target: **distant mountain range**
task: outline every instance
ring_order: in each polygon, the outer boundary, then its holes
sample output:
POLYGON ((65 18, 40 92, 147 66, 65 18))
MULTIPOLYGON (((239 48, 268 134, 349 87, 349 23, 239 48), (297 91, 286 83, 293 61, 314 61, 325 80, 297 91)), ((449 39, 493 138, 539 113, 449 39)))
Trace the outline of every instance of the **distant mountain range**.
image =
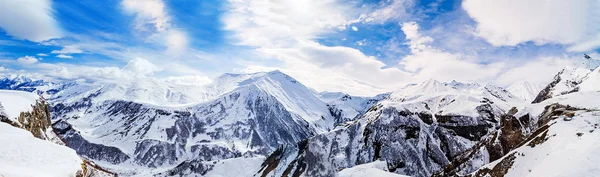
MULTIPOLYGON (((600 71, 581 68, 565 68, 545 87, 522 81, 505 88, 474 83, 426 81, 408 85, 393 92, 370 97, 360 97, 338 92, 316 92, 289 76, 279 71, 245 74, 226 74, 216 78, 211 84, 200 86, 192 84, 180 85, 150 78, 141 78, 128 82, 104 82, 88 83, 43 81, 20 76, 12 76, 0 79, 0 89, 30 92, 43 96, 49 104, 53 132, 80 156, 107 170, 123 176, 337 176, 367 170, 374 173, 397 174, 413 176, 480 176, 491 175, 526 176, 527 171, 537 175, 548 174, 541 169, 552 166, 549 162, 531 160, 543 156, 542 152, 552 153, 554 145, 564 141, 582 145, 589 142, 595 145, 573 149, 585 152, 600 152, 599 141, 594 139, 600 114, 600 71), (574 115, 576 121, 565 121, 556 118, 574 115), (573 132, 582 132, 584 135, 567 135, 573 132), (531 152, 528 147, 538 149, 531 152)), ((593 174, 584 172, 600 168, 582 165, 574 168, 582 171, 562 174, 593 174)), ((547 156, 558 161, 563 160, 569 152, 560 151, 563 155, 547 156)), ((592 163, 600 158, 579 159, 592 163)), ((4 105, 11 104, 5 99, 0 101, 4 105)), ((561 161, 566 166, 573 165, 561 161)))

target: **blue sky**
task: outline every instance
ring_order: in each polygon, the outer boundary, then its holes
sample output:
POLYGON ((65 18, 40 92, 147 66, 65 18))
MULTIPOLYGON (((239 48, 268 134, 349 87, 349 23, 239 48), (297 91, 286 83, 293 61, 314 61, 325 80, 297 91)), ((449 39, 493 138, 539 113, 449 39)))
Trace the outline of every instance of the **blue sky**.
POLYGON ((356 94, 370 94, 392 90, 406 84, 432 78, 444 81, 487 82, 505 86, 521 80, 544 84, 550 75, 565 66, 581 64, 583 52, 597 57, 600 47, 600 30, 598 12, 589 7, 600 6, 597 1, 583 0, 567 3, 557 0, 534 0, 526 5, 517 0, 489 0, 485 1, 467 0, 376 0, 354 1, 327 0, 323 1, 299 0, 264 1, 260 0, 214 0, 200 1, 178 0, 117 0, 95 1, 39 0, 0 0, 0 71, 5 74, 23 74, 47 79, 96 81, 100 78, 106 80, 123 80, 142 77, 198 83, 202 84, 225 72, 255 72, 279 69, 317 90, 343 91, 356 94), (525 79, 519 75, 529 75, 525 79))

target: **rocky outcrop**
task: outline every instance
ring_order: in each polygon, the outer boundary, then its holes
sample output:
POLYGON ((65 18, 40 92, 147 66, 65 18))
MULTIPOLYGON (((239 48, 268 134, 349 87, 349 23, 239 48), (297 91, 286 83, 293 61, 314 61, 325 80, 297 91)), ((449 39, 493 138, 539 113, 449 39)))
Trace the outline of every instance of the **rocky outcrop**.
POLYGON ((577 92, 579 89, 578 85, 582 83, 589 74, 591 70, 586 68, 582 68, 578 67, 574 68, 567 67, 555 75, 553 80, 543 89, 539 93, 531 103, 539 103, 550 98, 575 92, 577 92))
POLYGON ((511 166, 513 158, 508 153, 517 148, 525 145, 533 147, 546 140, 546 134, 550 125, 547 123, 552 119, 564 114, 581 109, 572 107, 567 105, 552 104, 545 107, 544 112, 538 116, 534 116, 527 114, 516 117, 517 110, 514 108, 502 116, 501 126, 489 136, 484 139, 471 148, 457 156, 451 163, 445 166, 443 170, 437 172, 432 176, 468 176, 472 175, 477 176, 483 176, 490 175, 495 177, 503 176, 511 166), (487 163, 497 160, 504 157, 503 160, 492 168, 486 168, 477 170, 475 174, 469 174, 482 165, 482 159, 487 163))
POLYGON ((65 142, 67 146, 73 149, 81 156, 91 159, 99 160, 109 162, 115 164, 121 163, 129 159, 130 157, 119 149, 115 147, 106 146, 101 144, 92 143, 84 139, 77 131, 73 129, 71 125, 64 121, 60 120, 53 124, 53 128, 55 133, 65 142))
POLYGON ((49 108, 44 99, 38 99, 34 105, 31 105, 31 110, 29 111, 21 112, 15 122, 5 115, 3 109, 4 109, 0 103, 0 121, 11 125, 15 127, 21 128, 31 132, 34 137, 45 140, 48 139, 48 135, 46 133, 47 129, 50 128, 51 123, 50 116, 49 108))
POLYGON ((51 125, 50 114, 48 106, 45 101, 42 99, 37 101, 35 105, 32 105, 32 110, 29 112, 22 112, 17 119, 22 128, 29 131, 36 137, 42 139, 47 139, 49 135, 46 135, 46 131, 51 125))
POLYGON ((469 149, 471 144, 480 140, 494 130, 495 122, 499 122, 500 115, 493 114, 494 110, 482 111, 487 108, 482 105, 479 117, 443 115, 433 115, 425 113, 414 113, 407 110, 399 110, 394 107, 386 107, 378 105, 373 107, 362 117, 356 122, 342 129, 312 137, 302 142, 296 147, 290 147, 279 150, 269 156, 258 173, 264 175, 272 173, 273 168, 278 167, 274 175, 279 176, 296 175, 317 176, 333 176, 341 169, 378 160, 386 160, 389 171, 414 176, 429 176, 449 163, 460 154, 469 149))

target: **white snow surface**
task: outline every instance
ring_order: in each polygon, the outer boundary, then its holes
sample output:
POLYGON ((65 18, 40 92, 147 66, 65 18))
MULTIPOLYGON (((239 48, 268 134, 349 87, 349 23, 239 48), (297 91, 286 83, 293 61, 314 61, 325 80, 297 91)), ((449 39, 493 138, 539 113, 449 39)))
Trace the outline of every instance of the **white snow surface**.
POLYGON ((314 92, 294 79, 278 71, 271 71, 260 77, 255 77, 242 82, 239 84, 242 85, 250 84, 257 87, 261 90, 275 97, 289 111, 298 115, 305 120, 316 126, 314 127, 322 133, 326 132, 333 128, 334 121, 330 114, 325 103, 318 98, 314 92))
POLYGON ((517 97, 529 102, 533 101, 535 98, 543 88, 542 86, 530 83, 526 81, 519 81, 507 87, 507 91, 509 91, 509 92, 517 97))
POLYGON ((17 119, 21 112, 31 111, 32 109, 31 105, 34 105, 39 96, 33 93, 22 91, 4 90, 0 90, 0 103, 4 107, 4 111, 8 118, 13 120, 17 119))
POLYGON ((377 177, 408 177, 406 176, 388 172, 387 165, 388 164, 384 161, 375 161, 373 162, 359 165, 349 168, 347 168, 339 172, 338 173, 338 177, 372 177, 370 176, 377 177))
MULTIPOLYGON (((538 104, 541 105, 548 105, 552 103, 559 103, 565 105, 569 105, 574 107, 581 108, 596 110, 600 110, 600 93, 596 92, 576 92, 565 95, 558 96, 544 101, 538 104)), ((538 108, 543 110, 543 107, 538 108)))
POLYGON ((4 142, 0 147, 0 176, 13 177, 74 177, 77 171, 81 170, 81 160, 75 151, 65 146, 58 145, 51 142, 35 138, 31 133, 25 130, 13 127, 4 123, 0 123, 0 142, 4 142))
POLYGON ((576 88, 576 84, 572 84, 574 83, 578 83, 582 81, 590 72, 590 69, 585 68, 581 67, 565 67, 565 70, 564 68, 561 74, 560 72, 561 81, 556 84, 552 91, 552 96, 557 96, 571 91, 576 88))
POLYGON ((590 72, 578 86, 579 88, 578 92, 599 92, 600 90, 600 67, 599 67, 594 70, 595 71, 590 72))
POLYGON ((209 171, 204 177, 235 177, 233 176, 242 177, 249 177, 253 176, 257 173, 257 169, 260 169, 262 163, 265 159, 265 157, 259 157, 247 158, 241 157, 239 158, 235 158, 217 161, 211 171, 209 171))

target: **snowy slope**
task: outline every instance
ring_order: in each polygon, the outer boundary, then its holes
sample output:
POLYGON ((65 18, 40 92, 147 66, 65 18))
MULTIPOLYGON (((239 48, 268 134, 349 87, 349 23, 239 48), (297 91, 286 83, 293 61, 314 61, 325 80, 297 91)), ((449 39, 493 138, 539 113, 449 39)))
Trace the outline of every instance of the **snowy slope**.
POLYGON ((472 116, 477 117, 479 113, 476 107, 482 105, 482 103, 489 102, 496 106, 501 110, 507 110, 516 105, 526 104, 524 101, 519 99, 507 91, 500 87, 490 85, 482 86, 476 83, 462 83, 454 81, 450 83, 444 83, 433 80, 429 80, 418 84, 408 86, 400 90, 393 92, 388 100, 383 102, 389 104, 398 108, 408 110, 411 112, 426 112, 434 115, 459 115, 472 116))
POLYGON ((538 103, 542 101, 553 97, 570 93, 578 90, 577 85, 582 83, 583 79, 587 77, 588 74, 590 74, 590 69, 585 68, 581 67, 571 67, 567 66, 557 74, 554 77, 553 81, 544 88, 539 93, 531 103, 538 103))
POLYGON ((327 103, 330 112, 336 120, 336 125, 346 122, 355 120, 360 115, 364 113, 365 111, 376 103, 388 97, 389 93, 382 94, 372 97, 367 97, 353 96, 340 92, 321 92, 318 96, 323 102, 327 103))
MULTIPOLYGON (((484 176, 489 175, 502 176, 506 173, 511 176, 590 176, 576 173, 570 174, 574 171, 566 170, 562 167, 548 165, 552 164, 561 166, 565 161, 564 167, 573 165, 572 159, 564 158, 570 156, 577 157, 577 154, 562 151, 570 149, 570 140, 561 138, 547 146, 540 145, 536 146, 527 143, 538 144, 543 141, 557 137, 564 137, 569 138, 571 133, 575 135, 572 131, 590 131, 562 125, 572 124, 577 119, 583 119, 586 123, 594 125, 596 120, 584 120, 598 115, 596 113, 589 115, 588 111, 600 111, 600 89, 594 79, 595 72, 584 74, 576 74, 576 77, 569 73, 577 73, 567 68, 555 76, 555 80, 538 94, 538 104, 515 104, 516 108, 503 116, 501 126, 489 136, 458 156, 455 160, 442 171, 437 172, 434 176, 446 176, 463 175, 471 173, 475 176, 484 176), (517 147, 517 153, 535 146, 535 156, 528 157, 522 153, 513 154, 513 150, 517 147), (574 121, 563 121, 563 117, 568 113, 576 110, 574 121), (540 166, 537 173, 529 174, 531 170, 538 168, 540 166), (493 162, 483 167, 478 169, 483 164, 489 163, 488 159, 493 162), (518 163, 519 159, 523 159, 523 154, 527 160, 518 163), (550 157, 554 153, 553 160, 543 160, 550 157), (556 90, 569 90, 558 93, 554 94, 556 90), (549 125, 551 130, 544 134, 549 125), (589 85, 585 86, 581 89, 586 81, 589 85), (559 133, 564 130, 570 133, 559 133), (566 154, 568 156, 557 155, 558 154, 566 154), (543 172, 546 169, 554 169, 543 172), (473 172, 472 168, 478 170, 473 172), (582 109, 587 111, 577 111, 582 109), (544 174, 548 172, 553 174, 544 174), (559 151, 559 153, 552 152, 559 151)), ((581 171, 597 171, 589 166, 584 165, 580 168, 575 168, 581 171)), ((588 155, 596 153, 597 149, 584 149, 588 155)), ((585 73, 585 70, 580 70, 580 73, 585 73)), ((579 142, 597 144, 593 142, 579 142)))
POLYGON ((509 177, 536 176, 554 177, 565 176, 597 176, 600 172, 600 166, 597 165, 600 160, 600 141, 599 137, 600 129, 600 112, 596 111, 592 112, 582 111, 578 111, 572 121, 565 121, 562 119, 556 119, 550 122, 548 130, 536 136, 537 138, 527 142, 522 146, 512 151, 506 156, 491 163, 485 166, 473 174, 484 174, 490 169, 495 169, 495 171, 506 171, 505 176, 509 177))
POLYGON ((250 177, 254 175, 262 162, 266 158, 262 157, 255 157, 253 158, 235 158, 218 161, 214 163, 215 165, 210 172, 209 172, 203 176, 210 177, 230 177, 234 176, 243 177, 250 177))
POLYGON ((241 85, 253 85, 270 95, 274 96, 288 110, 298 115, 303 119, 311 123, 319 133, 326 132, 333 128, 334 124, 334 121, 329 112, 325 103, 316 96, 314 92, 305 86, 289 76, 279 71, 266 72, 262 77, 255 77, 242 82, 241 85))
POLYGON ((517 97, 529 102, 533 101, 538 94, 542 89, 542 87, 538 85, 529 83, 530 82, 524 81, 520 81, 515 83, 514 83, 507 88, 507 92, 508 91, 517 97))
POLYGON ((344 169, 338 173, 338 177, 364 177, 368 176, 387 177, 406 177, 408 176, 396 174, 388 172, 387 167, 387 163, 384 161, 376 161, 370 163, 358 165, 350 168, 344 169))
POLYGON ((156 105, 174 105, 199 102, 204 101, 210 97, 199 86, 191 85, 177 85, 167 84, 166 82, 150 78, 141 78, 134 81, 122 82, 110 82, 88 83, 75 83, 64 88, 59 92, 48 98, 54 102, 71 102, 87 98, 94 98, 92 102, 99 102, 116 99, 156 105))
POLYGON ((76 173, 81 170, 81 160, 75 151, 65 146, 54 144, 50 142, 33 137, 30 132, 22 129, 16 128, 4 123, 0 123, 0 142, 3 142, 0 148, 0 176, 13 177, 28 177, 32 176, 41 177, 75 177, 76 173))
POLYGON ((39 80, 17 75, 6 76, 0 80, 0 89, 17 90, 32 92, 39 94, 49 99, 54 99, 54 102, 68 102, 90 97, 95 97, 94 101, 98 102, 116 99, 156 105, 171 105, 194 104, 211 100, 224 93, 229 92, 238 87, 238 83, 248 79, 266 73, 257 73, 253 74, 225 74, 222 76, 214 79, 212 83, 205 85, 201 85, 173 82, 145 77, 137 78, 134 80, 116 80, 112 81, 108 80, 97 81, 93 83, 79 82, 62 82, 56 83, 39 80))
POLYGON ((588 74, 578 86, 578 91, 581 92, 596 92, 600 91, 600 66, 593 71, 588 74))
POLYGON ((14 121, 18 118, 21 112, 26 112, 32 110, 32 105, 34 105, 39 98, 39 96, 35 94, 28 92, 22 91, 4 90, 0 90, 0 103, 4 108, 4 112, 8 118, 14 121))

